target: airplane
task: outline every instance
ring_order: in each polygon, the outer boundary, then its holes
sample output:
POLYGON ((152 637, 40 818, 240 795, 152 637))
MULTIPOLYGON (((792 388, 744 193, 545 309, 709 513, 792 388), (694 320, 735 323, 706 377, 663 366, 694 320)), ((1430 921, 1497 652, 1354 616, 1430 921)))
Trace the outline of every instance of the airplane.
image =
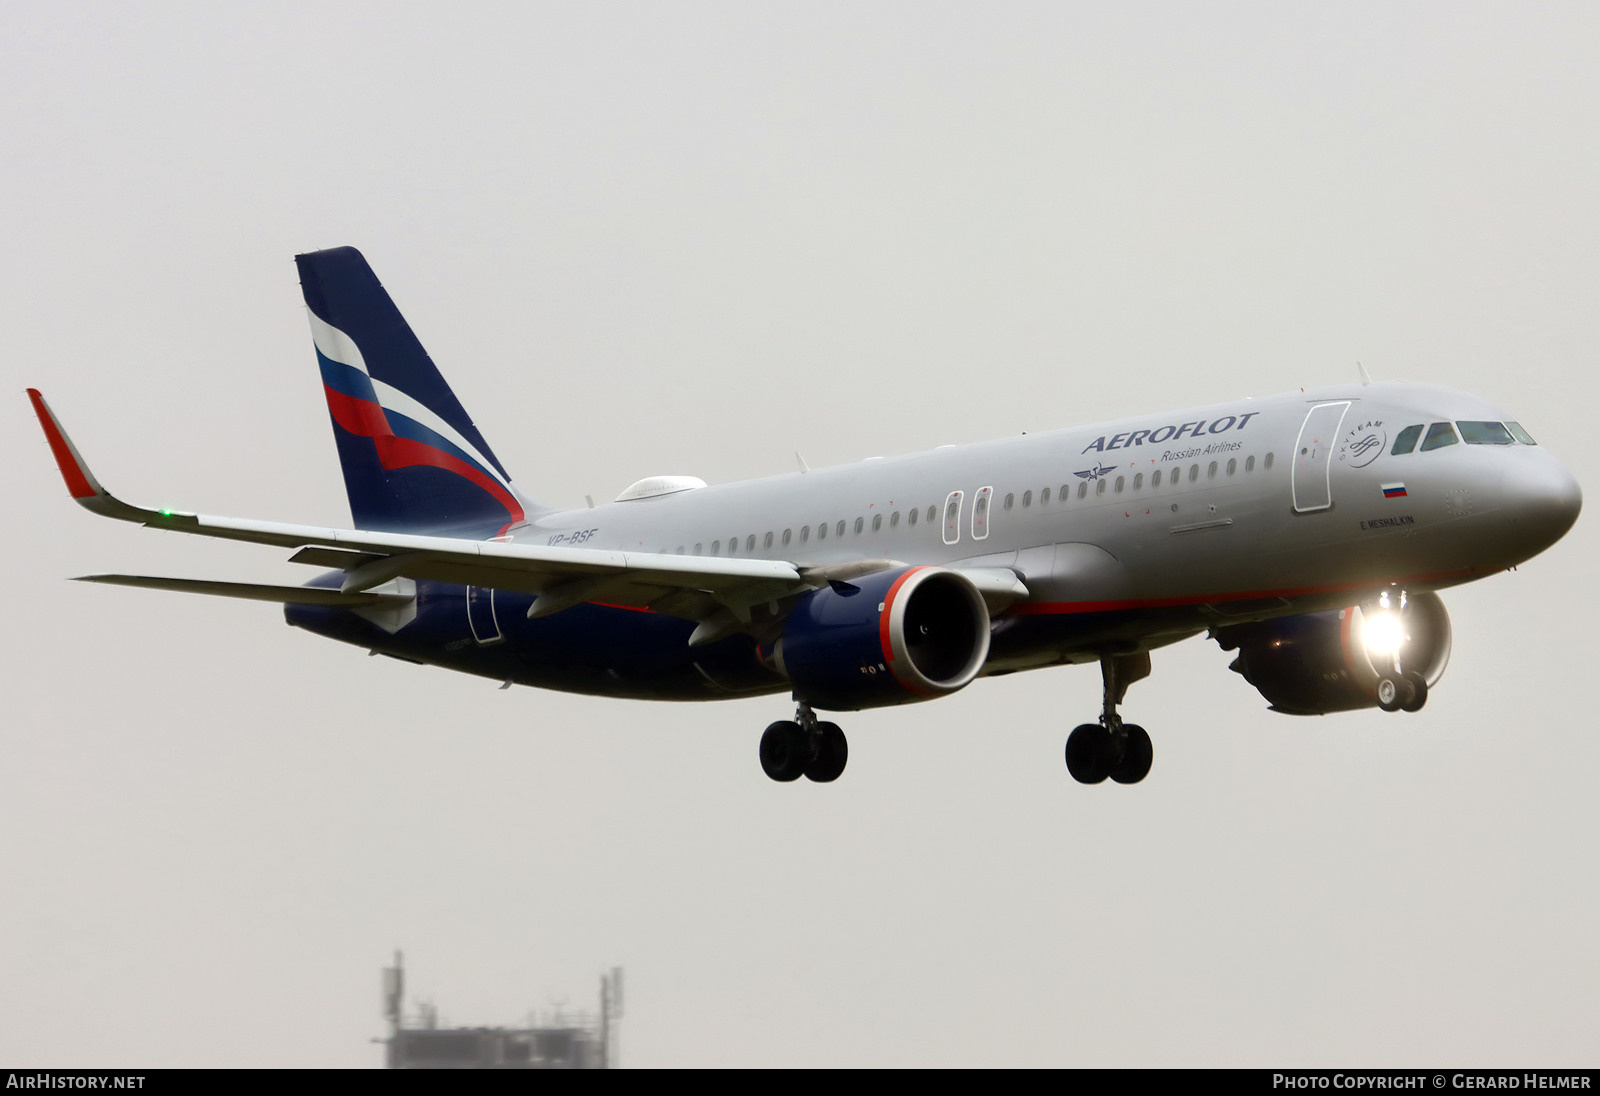
POLYGON ((1509 415, 1473 395, 1434 386, 1362 382, 968 444, 716 486, 682 474, 642 478, 607 503, 566 510, 539 503, 515 485, 359 251, 346 246, 295 257, 353 520, 344 530, 128 505, 103 488, 37 390, 27 390, 70 495, 91 513, 161 529, 278 546, 322 573, 297 587, 102 573, 84 581, 279 602, 290 625, 384 655, 523 685, 614 697, 690 701, 791 693, 796 713, 765 728, 757 752, 771 780, 833 782, 849 759, 844 731, 817 715, 948 697, 979 678, 1066 664, 1098 663, 1103 681, 1102 712, 1066 736, 1066 769, 1080 783, 1139 784, 1153 767, 1151 736, 1119 715, 1129 686, 1151 673, 1150 651, 1204 633, 1237 655, 1231 666, 1280 713, 1307 715, 1362 709, 1417 712, 1445 670, 1452 638, 1439 590, 1512 568, 1557 542, 1578 519, 1582 493, 1572 473, 1509 415))

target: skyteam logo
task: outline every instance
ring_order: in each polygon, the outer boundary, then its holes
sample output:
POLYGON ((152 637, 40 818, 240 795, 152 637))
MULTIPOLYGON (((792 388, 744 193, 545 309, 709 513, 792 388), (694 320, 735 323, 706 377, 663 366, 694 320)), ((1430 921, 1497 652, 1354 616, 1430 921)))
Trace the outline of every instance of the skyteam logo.
POLYGON ((1384 451, 1387 445, 1387 435, 1381 420, 1370 420, 1352 427, 1345 436, 1340 449, 1339 460, 1355 468, 1363 468, 1374 462, 1384 451))

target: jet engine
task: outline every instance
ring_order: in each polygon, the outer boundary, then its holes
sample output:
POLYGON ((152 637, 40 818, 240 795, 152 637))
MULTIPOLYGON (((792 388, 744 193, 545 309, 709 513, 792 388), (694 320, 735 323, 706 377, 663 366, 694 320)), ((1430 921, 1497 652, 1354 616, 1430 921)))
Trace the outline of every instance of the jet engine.
POLYGON ((1377 707, 1415 711, 1425 701, 1428 689, 1442 676, 1451 650, 1450 620, 1439 597, 1431 592, 1406 595, 1396 591, 1362 605, 1215 629, 1214 636, 1223 648, 1240 652, 1229 668, 1239 673, 1269 701, 1273 710, 1291 714, 1310 715, 1377 707))
POLYGON ((985 600, 970 580, 957 572, 929 565, 878 572, 846 582, 840 580, 804 596, 788 615, 772 656, 773 664, 792 681, 797 699, 830 710, 856 710, 929 699, 953 693, 971 682, 984 664, 990 646, 990 622, 985 600))

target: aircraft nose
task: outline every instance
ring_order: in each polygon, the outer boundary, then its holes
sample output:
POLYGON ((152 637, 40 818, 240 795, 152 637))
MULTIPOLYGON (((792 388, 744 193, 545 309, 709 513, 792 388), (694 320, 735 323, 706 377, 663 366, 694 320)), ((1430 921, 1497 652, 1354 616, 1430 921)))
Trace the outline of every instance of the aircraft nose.
POLYGON ((1573 526, 1581 510, 1582 494, 1576 479, 1568 468, 1552 456, 1521 470, 1506 485, 1505 503, 1516 514, 1521 536, 1532 548, 1530 555, 1554 544, 1573 526))

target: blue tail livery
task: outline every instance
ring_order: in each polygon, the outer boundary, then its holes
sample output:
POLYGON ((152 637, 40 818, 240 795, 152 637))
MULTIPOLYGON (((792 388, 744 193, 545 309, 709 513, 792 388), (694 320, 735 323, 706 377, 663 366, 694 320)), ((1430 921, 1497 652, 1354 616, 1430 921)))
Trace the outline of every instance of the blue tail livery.
MULTIPOLYGON (((983 677, 1096 662, 1102 675, 1102 711, 1064 735, 1066 771, 1079 783, 1140 784, 1152 770, 1152 736, 1119 714, 1129 688, 1151 673, 1151 652, 1204 633, 1236 655, 1231 667, 1278 712, 1304 716, 1373 708, 1418 713, 1445 671, 1453 639, 1439 591, 1514 567, 1558 541, 1580 515, 1581 491, 1569 469, 1505 411, 1471 394, 1427 385, 1351 383, 1025 435, 715 486, 686 475, 644 477, 606 503, 565 511, 525 501, 358 251, 342 247, 297 258, 355 525, 347 529, 222 517, 129 505, 103 487, 38 391, 28 392, 70 495, 92 513, 155 528, 276 546, 323 573, 300 586, 119 574, 86 576, 99 583, 280 603, 291 626, 376 653, 512 684, 621 698, 694 701, 781 694, 796 707, 759 734, 759 763, 771 780, 827 783, 841 776, 850 753, 843 730, 817 713, 936 701, 983 677)), ((1020 403, 1031 393, 998 370, 981 378, 984 395, 1020 403)), ((799 388, 785 412, 798 430, 827 412, 799 388)))
POLYGON ((524 521, 529 507, 359 251, 350 246, 295 256, 355 526, 365 529, 495 536, 524 521))

